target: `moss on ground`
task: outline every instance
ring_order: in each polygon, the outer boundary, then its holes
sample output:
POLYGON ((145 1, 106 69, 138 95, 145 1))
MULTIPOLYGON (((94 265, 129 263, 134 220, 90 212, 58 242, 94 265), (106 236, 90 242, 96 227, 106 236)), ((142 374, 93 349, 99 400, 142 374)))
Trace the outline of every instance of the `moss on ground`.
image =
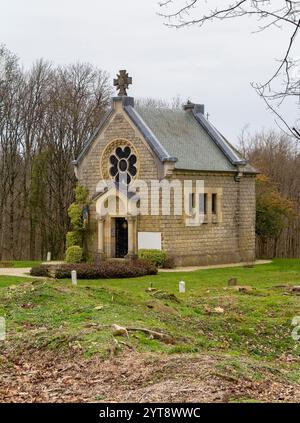
POLYGON ((120 350, 131 348, 140 352, 189 353, 203 353, 221 357, 215 371, 219 374, 229 374, 237 378, 243 377, 258 381, 265 376, 266 372, 274 378, 286 379, 291 382, 299 381, 300 372, 296 364, 300 354, 299 344, 291 338, 291 322, 294 316, 300 315, 300 297, 290 292, 288 286, 300 285, 300 260, 290 260, 276 260, 271 264, 248 267, 202 270, 186 273, 169 272, 135 279, 80 281, 77 287, 73 287, 69 280, 60 281, 23 279, 18 277, 0 277, 0 315, 7 319, 7 341, 0 343, 0 353, 7 353, 11 350, 21 353, 25 349, 45 349, 63 351, 70 348, 80 350, 86 356, 97 354, 106 358, 113 348, 120 350), (129 331, 129 338, 112 336, 111 327, 114 323, 126 327, 145 328, 169 334, 175 339, 175 343, 166 343, 152 338, 140 331, 129 331), (242 292, 226 285, 229 278, 237 278, 239 285, 248 286, 253 289, 242 292), (178 283, 181 279, 186 281, 186 294, 178 294, 178 283), (161 296, 147 290, 150 286, 160 291, 161 296), (215 308, 222 308, 224 313, 216 313, 215 308))

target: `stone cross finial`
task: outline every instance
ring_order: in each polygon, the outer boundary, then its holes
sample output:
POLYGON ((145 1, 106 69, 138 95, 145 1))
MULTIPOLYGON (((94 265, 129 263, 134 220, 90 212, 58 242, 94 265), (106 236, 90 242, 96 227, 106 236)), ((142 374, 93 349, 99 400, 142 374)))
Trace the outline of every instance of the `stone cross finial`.
POLYGON ((117 88, 119 97, 120 96, 126 96, 127 94, 127 90, 130 84, 132 84, 132 78, 130 77, 129 76, 126 70, 120 70, 118 74, 116 79, 114 79, 113 83, 117 88))

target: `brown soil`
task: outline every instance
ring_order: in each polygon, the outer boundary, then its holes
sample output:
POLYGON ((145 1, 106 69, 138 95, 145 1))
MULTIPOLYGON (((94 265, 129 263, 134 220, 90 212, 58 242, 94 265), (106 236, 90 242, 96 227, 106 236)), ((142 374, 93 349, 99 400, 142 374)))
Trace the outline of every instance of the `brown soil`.
POLYGON ((178 355, 168 356, 157 354, 145 354, 134 352, 128 352, 114 358, 104 361, 99 358, 84 359, 76 353, 63 356, 47 352, 24 353, 21 357, 7 359, 0 357, 0 402, 93 402, 98 401, 113 402, 227 402, 234 399, 247 398, 270 402, 278 401, 295 402, 300 402, 300 386, 280 381, 272 380, 268 377, 262 381, 251 381, 247 379, 237 379, 231 375, 219 374, 216 370, 217 358, 203 355, 194 356, 186 355, 178 355))

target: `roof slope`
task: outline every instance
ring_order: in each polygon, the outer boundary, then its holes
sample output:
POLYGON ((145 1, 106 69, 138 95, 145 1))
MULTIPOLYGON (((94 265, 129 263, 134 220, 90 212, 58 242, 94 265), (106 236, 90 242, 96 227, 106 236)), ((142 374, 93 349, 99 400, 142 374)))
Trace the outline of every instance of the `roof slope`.
MULTIPOLYGON (((134 107, 144 122, 151 130, 169 156, 175 157, 179 160, 175 163, 175 168, 188 170, 221 171, 236 171, 235 163, 231 162, 208 132, 209 130, 214 131, 221 138, 220 134, 210 125, 203 115, 198 117, 204 119, 207 126, 206 128, 197 118, 199 114, 195 115, 192 110, 185 111, 162 108, 134 107)), ((245 162, 242 160, 222 136, 222 142, 233 154, 237 161, 245 162)))
POLYGON ((174 162, 175 168, 184 170, 207 171, 239 172, 241 167, 245 173, 257 173, 255 169, 243 159, 239 153, 211 123, 204 117, 202 105, 193 105, 185 110, 176 110, 165 108, 155 108, 138 106, 134 107, 134 99, 131 97, 123 96, 114 98, 111 110, 107 114, 94 133, 89 139, 80 155, 73 163, 77 167, 88 151, 98 135, 114 113, 114 101, 121 101, 123 109, 127 114, 134 125, 139 129, 154 153, 161 162, 174 162))

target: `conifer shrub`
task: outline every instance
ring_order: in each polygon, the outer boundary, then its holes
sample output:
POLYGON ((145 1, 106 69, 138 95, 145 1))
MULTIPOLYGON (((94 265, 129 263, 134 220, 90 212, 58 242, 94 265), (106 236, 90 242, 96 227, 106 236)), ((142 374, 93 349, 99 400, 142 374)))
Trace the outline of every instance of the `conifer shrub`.
POLYGON ((81 247, 77 245, 73 245, 75 246, 70 246, 66 251, 66 262, 69 263, 79 263, 82 261, 83 255, 83 251, 81 247))
POLYGON ((82 239, 81 235, 79 231, 69 231, 66 236, 66 248, 68 249, 69 247, 76 246, 76 245, 81 246, 82 242, 82 239))

